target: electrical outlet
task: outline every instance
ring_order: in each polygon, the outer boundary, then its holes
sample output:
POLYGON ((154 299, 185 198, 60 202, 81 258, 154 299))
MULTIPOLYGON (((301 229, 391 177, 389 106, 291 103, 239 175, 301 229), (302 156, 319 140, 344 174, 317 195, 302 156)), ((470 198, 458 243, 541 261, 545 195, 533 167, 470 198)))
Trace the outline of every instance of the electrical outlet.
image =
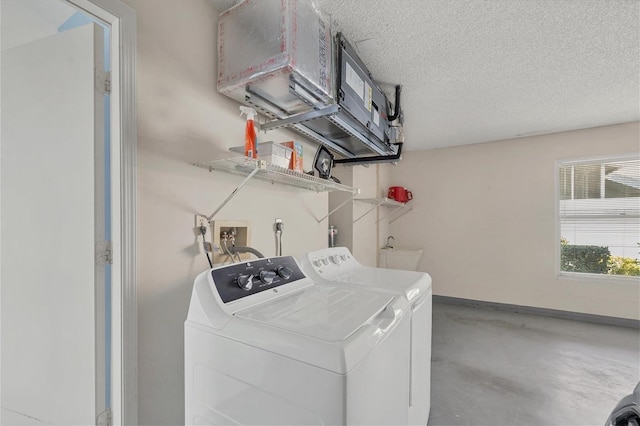
POLYGON ((197 214, 195 216, 195 221, 194 232, 196 236, 198 242, 198 246, 201 253, 212 252, 212 235, 210 222, 206 216, 197 214), (204 243, 202 232, 204 228, 204 243))

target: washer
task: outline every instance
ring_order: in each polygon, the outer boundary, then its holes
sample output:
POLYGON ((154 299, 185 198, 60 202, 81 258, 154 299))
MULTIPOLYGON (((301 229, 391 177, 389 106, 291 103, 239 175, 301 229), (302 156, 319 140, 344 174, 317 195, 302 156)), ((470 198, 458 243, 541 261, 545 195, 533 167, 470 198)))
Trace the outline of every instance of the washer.
POLYGON ((318 285, 304 274, 292 256, 263 259, 218 267, 204 272, 195 279, 185 330, 185 424, 333 425, 386 424, 400 425, 408 422, 407 404, 409 399, 410 308, 405 298, 367 290, 327 284, 318 285))
POLYGON ((432 294, 431 277, 423 272, 396 270, 363 266, 354 257, 347 247, 335 247, 308 253, 299 259, 302 270, 316 282, 350 288, 359 287, 404 298, 411 305, 410 362, 410 385, 408 411, 408 423, 414 425, 426 425, 429 417, 430 407, 431 353, 432 309, 432 294))

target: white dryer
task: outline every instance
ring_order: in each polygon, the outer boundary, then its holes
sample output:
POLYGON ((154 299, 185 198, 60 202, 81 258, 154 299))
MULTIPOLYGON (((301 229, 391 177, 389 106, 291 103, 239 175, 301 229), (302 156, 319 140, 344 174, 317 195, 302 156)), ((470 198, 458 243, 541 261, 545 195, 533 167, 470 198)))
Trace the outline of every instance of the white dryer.
POLYGON ((347 247, 335 247, 311 252, 298 259, 304 273, 318 283, 347 288, 361 288, 402 297, 408 302, 411 308, 410 361, 410 373, 408 415, 408 423, 412 425, 426 425, 429 417, 430 405, 431 355, 432 307, 432 296, 431 277, 423 272, 396 270, 363 266, 354 257, 347 247))
POLYGON ((185 424, 336 425, 377 424, 399 425, 408 423, 406 407, 409 397, 409 306, 404 297, 342 286, 319 285, 304 275, 293 257, 278 257, 250 261, 206 270, 195 279, 185 330, 185 424))

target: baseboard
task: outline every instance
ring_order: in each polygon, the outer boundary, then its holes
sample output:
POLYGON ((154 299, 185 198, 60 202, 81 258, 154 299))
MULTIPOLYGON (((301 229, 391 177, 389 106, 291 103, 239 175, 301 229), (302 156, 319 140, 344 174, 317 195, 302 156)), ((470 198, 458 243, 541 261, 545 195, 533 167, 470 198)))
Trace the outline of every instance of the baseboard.
POLYGON ((454 297, 433 295, 433 302, 437 303, 458 305, 478 307, 511 312, 566 319, 575 320, 586 322, 620 326, 640 329, 640 320, 629 319, 598 315, 534 307, 475 300, 454 297))

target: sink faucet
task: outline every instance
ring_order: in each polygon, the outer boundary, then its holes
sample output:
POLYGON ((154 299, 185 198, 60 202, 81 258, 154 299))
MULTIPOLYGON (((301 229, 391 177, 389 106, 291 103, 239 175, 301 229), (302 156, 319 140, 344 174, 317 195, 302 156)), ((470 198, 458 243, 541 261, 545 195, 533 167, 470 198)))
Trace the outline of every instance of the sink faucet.
POLYGON ((395 238, 393 236, 389 236, 387 239, 387 242, 385 248, 388 249, 393 249, 393 244, 392 246, 390 240, 395 241, 395 238))

